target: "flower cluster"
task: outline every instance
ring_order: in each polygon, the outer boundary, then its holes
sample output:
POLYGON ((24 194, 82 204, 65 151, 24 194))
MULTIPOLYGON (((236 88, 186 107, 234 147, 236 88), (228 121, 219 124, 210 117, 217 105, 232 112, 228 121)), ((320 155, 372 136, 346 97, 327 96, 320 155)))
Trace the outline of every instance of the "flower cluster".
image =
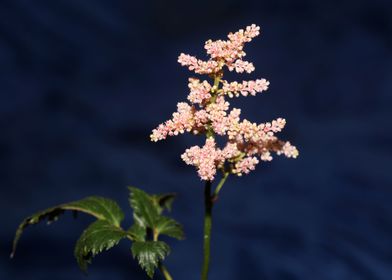
POLYGON ((260 28, 254 24, 234 33, 230 33, 227 40, 207 41, 204 46, 210 58, 207 62, 186 54, 180 54, 177 62, 198 74, 208 74, 213 80, 213 84, 197 78, 190 78, 188 86, 190 91, 188 98, 189 104, 184 102, 178 103, 177 110, 170 119, 153 130, 151 136, 152 141, 162 140, 169 136, 190 132, 194 134, 207 135, 205 143, 202 147, 194 146, 186 150, 182 157, 186 164, 195 166, 201 179, 213 181, 218 170, 240 176, 254 170, 256 165, 261 161, 272 161, 271 152, 291 158, 297 158, 298 150, 288 142, 279 140, 275 135, 283 129, 286 123, 285 119, 281 118, 268 122, 259 124, 251 122, 245 119, 240 119, 241 110, 236 108, 230 109, 230 104, 225 98, 230 98, 242 96, 255 95, 268 89, 269 83, 266 79, 261 79, 238 82, 229 82, 222 79, 225 66, 230 71, 251 73, 255 69, 252 63, 242 60, 246 54, 243 49, 245 43, 249 42, 255 37, 259 35, 260 28), (216 135, 227 137, 227 142, 223 148, 219 148, 215 140, 216 135))

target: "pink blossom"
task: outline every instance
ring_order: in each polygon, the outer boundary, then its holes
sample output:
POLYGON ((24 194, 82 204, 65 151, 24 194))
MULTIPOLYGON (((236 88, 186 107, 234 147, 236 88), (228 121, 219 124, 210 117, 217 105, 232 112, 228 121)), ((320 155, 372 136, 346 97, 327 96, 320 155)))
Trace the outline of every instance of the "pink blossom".
POLYGON ((236 70, 239 73, 245 72, 250 73, 254 71, 254 67, 252 63, 243 61, 240 59, 247 54, 243 51, 244 44, 251 41, 255 37, 259 35, 260 28, 254 24, 247 27, 245 30, 241 29, 233 34, 233 33, 228 34, 229 41, 219 40, 214 41, 210 40, 206 41, 205 46, 206 51, 211 57, 213 59, 218 60, 216 61, 224 60, 226 64, 230 71, 236 70))
POLYGON ((190 90, 190 94, 188 96, 188 100, 192 103, 198 103, 200 104, 207 100, 212 97, 210 93, 211 89, 211 85, 206 81, 200 82, 200 80, 198 79, 193 78, 189 78, 189 82, 188 86, 190 90))
POLYGON ((213 60, 206 61, 198 60, 196 57, 181 53, 179 57, 178 58, 178 62, 183 66, 188 66, 188 69, 195 72, 195 73, 202 74, 209 74, 218 72, 220 69, 218 62, 217 62, 213 60))
POLYGON ((181 134, 187 131, 196 134, 205 134, 207 138, 203 147, 194 146, 186 150, 181 156, 186 164, 195 166, 201 179, 212 181, 215 177, 218 169, 240 176, 254 170, 259 161, 271 161, 273 153, 295 159, 299 155, 296 147, 287 142, 279 140, 275 134, 283 130, 286 124, 286 119, 278 118, 270 122, 260 123, 252 122, 246 119, 240 120, 241 110, 236 108, 230 109, 230 105, 226 98, 253 95, 268 90, 269 82, 265 79, 261 79, 238 82, 230 82, 222 80, 224 65, 230 71, 241 73, 254 71, 254 64, 242 59, 246 54, 243 49, 245 44, 260 34, 260 28, 254 24, 234 33, 230 33, 227 40, 207 40, 204 47, 210 59, 206 61, 200 60, 193 56, 182 53, 178 59, 179 63, 198 74, 205 74, 214 79, 214 86, 206 80, 202 81, 196 78, 190 78, 188 86, 190 91, 188 97, 190 104, 183 102, 178 103, 177 108, 171 119, 160 125, 152 131, 151 140, 156 141, 164 139, 168 136, 181 134), (222 149, 218 148, 214 136, 224 136, 227 141, 222 149))
POLYGON ((271 123, 269 122, 262 124, 260 124, 259 128, 265 132, 273 131, 274 133, 282 131, 286 124, 286 120, 283 118, 279 118, 277 119, 272 121, 271 123))
POLYGON ((216 173, 217 166, 221 165, 222 161, 222 154, 221 150, 216 148, 216 144, 213 138, 210 137, 206 139, 205 145, 201 148, 198 146, 194 146, 186 150, 184 154, 183 153, 181 157, 186 164, 195 166, 197 169, 197 171, 202 180, 207 180, 212 181, 216 173))
POLYGON ((244 71, 248 73, 254 72, 255 68, 252 63, 246 61, 240 60, 242 59, 237 59, 234 63, 229 65, 228 67, 229 71, 233 71, 234 70, 238 73, 243 73, 244 71))
POLYGON ((290 158, 296 158, 299 154, 299 153, 296 147, 290 144, 290 142, 286 142, 282 147, 280 151, 279 149, 277 152, 278 155, 283 154, 287 157, 290 158))
POLYGON ((272 159, 271 153, 267 150, 268 151, 264 151, 260 153, 260 159, 263 161, 272 161, 273 157, 272 159))
POLYGON ((265 150, 266 142, 269 146, 270 144, 277 139, 275 133, 282 130, 286 123, 285 119, 279 118, 270 122, 258 124, 251 122, 245 119, 240 122, 236 121, 232 121, 229 126, 227 134, 229 139, 234 140, 238 143, 240 143, 246 147, 246 149, 244 148, 247 152, 255 150, 265 150))
POLYGON ((226 112, 229 108, 229 104, 226 100, 225 102, 224 98, 221 96, 216 99, 216 103, 209 104, 206 108, 206 112, 207 111, 209 115, 209 119, 211 123, 212 128, 216 134, 220 135, 224 135, 228 127, 227 117, 226 119, 227 112, 226 112))
POLYGON ((238 148, 238 144, 235 142, 228 142, 225 147, 222 151, 222 156, 226 159, 231 159, 236 157, 240 155, 241 153, 241 152, 238 148))
POLYGON ((233 42, 237 42, 238 45, 241 45, 247 42, 250 42, 253 38, 257 37, 260 33, 260 27, 255 25, 255 24, 250 25, 252 26, 247 26, 245 30, 241 29, 238 31, 234 33, 229 33, 228 38, 233 42))
POLYGON ((168 135, 170 136, 175 135, 182 134, 186 131, 191 131, 194 125, 194 108, 188 104, 183 102, 177 103, 177 112, 173 113, 172 119, 167 121, 163 124, 160 124, 157 128, 153 130, 151 136, 151 140, 155 142, 165 139, 168 135))
POLYGON ((215 41, 209 40, 205 42, 205 46, 204 47, 209 55, 212 57, 210 58, 217 59, 222 58, 228 61, 232 61, 233 59, 234 58, 239 56, 239 54, 236 54, 232 47, 228 41, 219 40, 215 41))
POLYGON ((255 157, 247 157, 239 161, 235 164, 235 168, 232 170, 233 174, 240 176, 243 174, 247 174, 251 171, 255 169, 255 167, 259 162, 259 160, 255 157))
POLYGON ((206 127, 209 121, 209 115, 206 110, 202 109, 201 109, 197 111, 196 110, 194 117, 195 126, 193 132, 195 134, 199 134, 200 132, 204 132, 206 131, 206 127))
POLYGON ((256 79, 258 80, 243 81, 240 83, 236 82, 236 81, 229 83, 227 81, 223 81, 223 86, 222 88, 224 93, 228 95, 231 99, 234 96, 238 97, 240 94, 246 97, 249 93, 250 94, 254 96, 258 92, 262 92, 267 90, 270 83, 265 79, 256 79))

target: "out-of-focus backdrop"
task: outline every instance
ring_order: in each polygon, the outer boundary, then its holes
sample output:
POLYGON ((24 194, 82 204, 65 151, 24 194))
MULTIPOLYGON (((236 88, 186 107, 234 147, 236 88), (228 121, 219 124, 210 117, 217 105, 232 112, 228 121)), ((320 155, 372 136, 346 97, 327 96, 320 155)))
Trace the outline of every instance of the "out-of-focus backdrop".
MULTIPOLYGON (((203 186, 194 169, 181 162, 180 155, 186 148, 199 142, 200 138, 181 136, 157 143, 150 143, 149 134, 153 128, 170 117, 178 101, 186 100, 188 71, 177 63, 177 56, 182 52, 204 57, 203 43, 208 39, 224 39, 227 33, 255 23, 262 27, 262 35, 246 46, 247 58, 255 64, 257 70, 250 75, 237 75, 238 79, 267 78, 272 83, 268 92, 257 96, 232 100, 233 105, 242 107, 245 118, 261 122, 284 116, 289 123, 280 137, 292 141, 301 150, 298 160, 278 159, 258 166, 255 172, 242 178, 231 178, 225 186, 214 213, 211 279, 314 280, 388 280, 392 279, 392 17, 392 2, 385 0, 298 1, 282 0, 155 1, 1 0, 0 9, 0 280, 147 279, 130 255, 129 244, 125 241, 118 247, 95 258, 87 279, 78 269, 73 257, 73 246, 82 230, 92 219, 82 215, 74 222, 69 214, 51 226, 40 225, 29 228, 21 240, 14 260, 9 259, 13 234, 21 219, 39 209, 95 194, 117 199, 124 210, 128 207, 126 186, 133 185, 151 192, 178 192, 172 215, 184 224, 187 238, 184 242, 170 241, 173 250, 166 263, 176 280, 198 280, 201 260, 203 186)), ((131 223, 129 212, 125 223, 131 223)))

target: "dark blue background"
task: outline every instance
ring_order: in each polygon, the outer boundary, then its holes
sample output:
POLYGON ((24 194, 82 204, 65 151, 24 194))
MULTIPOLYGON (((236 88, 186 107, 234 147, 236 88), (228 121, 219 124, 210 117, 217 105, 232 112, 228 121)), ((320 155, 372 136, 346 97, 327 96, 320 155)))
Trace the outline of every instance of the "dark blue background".
MULTIPOLYGON (((320 280, 350 279, 392 280, 392 176, 391 172, 392 138, 392 3, 386 0, 299 1, 281 0, 152 1, 20 0, 1 0, 0 5, 0 211, 1 215, 0 246, 0 279, 145 279, 144 274, 131 258, 128 242, 94 259, 88 278, 80 273, 73 258, 73 246, 81 231, 92 220, 85 216, 75 221, 68 215, 50 227, 43 225, 29 228, 21 240, 15 260, 8 259, 14 231, 22 218, 39 209, 94 194, 107 196, 118 200, 123 209, 128 209, 126 185, 133 185, 151 192, 178 192, 173 215, 184 224, 187 238, 184 242, 170 241, 173 250, 166 263, 176 280, 199 280, 202 233, 202 184, 193 168, 185 165, 179 157, 185 149, 201 139, 183 135, 157 144, 149 142, 149 134, 155 126, 169 118, 177 102, 186 100, 188 71, 176 63, 180 51, 202 56, 204 40, 224 38, 227 33, 254 23, 261 25, 264 33, 247 47, 248 59, 256 65, 256 73, 237 77, 243 79, 263 77, 270 80, 272 86, 266 94, 235 100, 231 104, 243 107, 244 116, 259 123, 283 116, 289 121, 282 137, 295 143, 301 151, 298 160, 277 159, 260 167, 249 176, 229 180, 215 209, 211 279, 320 280)), ((131 223, 129 210, 126 223, 131 223)))

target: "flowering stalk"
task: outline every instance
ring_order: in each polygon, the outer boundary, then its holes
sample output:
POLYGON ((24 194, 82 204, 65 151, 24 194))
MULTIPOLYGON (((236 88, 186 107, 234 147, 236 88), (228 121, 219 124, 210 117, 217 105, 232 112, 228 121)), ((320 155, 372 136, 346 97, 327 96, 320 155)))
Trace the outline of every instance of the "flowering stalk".
POLYGON ((212 217, 212 209, 214 201, 213 200, 211 194, 211 181, 206 181, 205 186, 204 194, 205 198, 204 200, 205 206, 204 227, 203 246, 203 259, 202 274, 201 279, 203 280, 207 280, 208 278, 209 267, 210 259, 210 249, 211 239, 212 217))
POLYGON ((236 108, 229 110, 230 103, 225 99, 242 96, 255 95, 268 89, 269 83, 266 79, 261 79, 238 82, 236 81, 230 82, 223 79, 224 70, 251 73, 256 69, 251 62, 243 60, 246 54, 243 49, 245 44, 260 34, 260 28, 253 24, 234 33, 228 33, 228 40, 206 40, 204 48, 210 57, 206 62, 193 56, 181 53, 178 59, 179 63, 197 74, 206 75, 213 79, 213 86, 207 80, 191 77, 188 85, 190 92, 187 98, 189 102, 181 102, 177 104, 177 112, 173 113, 172 118, 159 126, 151 132, 151 140, 156 142, 172 136, 188 132, 198 135, 206 135, 204 146, 194 146, 187 149, 181 157, 186 164, 195 166, 199 176, 205 183, 204 257, 201 280, 207 280, 210 260, 210 247, 213 205, 227 178, 231 174, 238 176, 250 173, 260 161, 272 161, 272 151, 279 155, 283 154, 287 157, 297 158, 298 150, 288 142, 280 140, 274 135, 283 129, 286 123, 285 119, 279 118, 270 122, 257 124, 244 119, 240 120, 241 110, 236 108), (222 178, 212 193, 212 183, 219 169, 222 173, 222 178), (226 137, 226 142, 223 148, 218 147, 214 137, 226 137))
POLYGON ((230 173, 226 172, 218 184, 213 193, 211 193, 211 181, 206 181, 205 185, 204 198, 205 207, 204 224, 204 234, 203 238, 204 242, 203 251, 203 260, 202 273, 201 280, 207 280, 208 276, 210 260, 210 249, 211 239, 212 217, 212 208, 218 197, 218 193, 223 186, 229 174, 230 173))

